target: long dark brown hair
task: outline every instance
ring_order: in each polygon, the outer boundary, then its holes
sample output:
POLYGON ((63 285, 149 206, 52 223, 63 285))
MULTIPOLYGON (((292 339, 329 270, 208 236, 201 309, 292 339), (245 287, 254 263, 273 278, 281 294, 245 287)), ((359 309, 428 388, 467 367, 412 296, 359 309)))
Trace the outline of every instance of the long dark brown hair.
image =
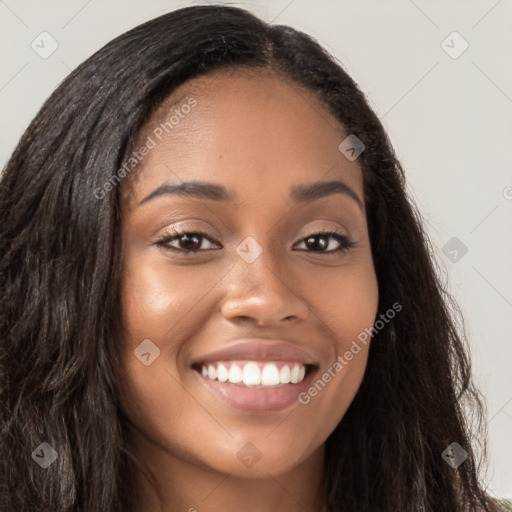
MULTIPOLYGON (((344 418, 326 442, 325 479, 329 512, 441 512, 495 510, 478 483, 478 462, 472 444, 485 436, 481 400, 473 385, 459 311, 445 291, 431 247, 412 199, 406 193, 404 173, 385 131, 360 89, 339 63, 310 36, 286 26, 267 24, 243 9, 224 6, 192 6, 171 12, 145 23, 112 40, 72 72, 50 96, 24 134, 9 161, 0 185, 0 401, 1 454, 0 487, 1 509, 6 512, 50 511, 55 512, 122 512, 134 506, 133 472, 136 462, 125 439, 129 421, 118 404, 119 358, 114 341, 119 330, 120 244, 119 187, 114 187, 100 201, 95 192, 119 172, 140 130, 158 106, 182 83, 221 68, 271 69, 291 82, 312 90, 349 134, 355 134, 367 147, 358 160, 362 168, 370 239, 379 287, 379 316, 397 301, 404 307, 391 326, 374 334, 364 381, 344 418), (32 452, 45 441, 59 454, 55 462, 45 470, 33 461, 32 452), (454 441, 468 453, 468 458, 455 470, 440 455, 454 441)), ((478 452, 485 454, 483 442, 478 452)))

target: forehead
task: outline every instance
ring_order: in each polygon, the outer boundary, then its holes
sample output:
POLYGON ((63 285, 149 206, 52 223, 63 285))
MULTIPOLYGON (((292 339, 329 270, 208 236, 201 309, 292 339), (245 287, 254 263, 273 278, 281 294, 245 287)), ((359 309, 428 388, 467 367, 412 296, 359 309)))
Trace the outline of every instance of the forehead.
POLYGON ((158 109, 140 133, 134 148, 151 147, 136 168, 136 179, 131 180, 129 204, 138 203, 163 183, 178 184, 184 181, 203 181, 218 183, 232 190, 237 200, 258 197, 265 202, 282 199, 294 185, 319 181, 343 180, 363 201, 361 169, 357 161, 350 161, 339 151, 338 146, 347 136, 342 125, 334 118, 313 92, 268 71, 221 71, 188 81, 176 90, 158 109))

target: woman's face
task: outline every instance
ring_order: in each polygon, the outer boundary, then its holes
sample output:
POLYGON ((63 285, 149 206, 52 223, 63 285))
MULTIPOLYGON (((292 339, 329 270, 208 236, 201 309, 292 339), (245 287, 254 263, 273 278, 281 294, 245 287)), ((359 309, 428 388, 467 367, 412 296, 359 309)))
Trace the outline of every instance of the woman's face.
POLYGON ((122 406, 138 429, 137 442, 155 460, 184 463, 247 477, 283 473, 322 455, 323 443, 343 417, 361 383, 366 366, 368 346, 360 343, 358 352, 352 347, 359 334, 372 326, 376 316, 378 293, 366 223, 362 174, 358 161, 347 159, 337 147, 348 135, 311 92, 264 73, 230 75, 220 72, 184 83, 172 96, 180 100, 171 108, 161 108, 139 136, 139 173, 122 194, 122 226, 123 256, 121 295, 124 331, 122 350, 123 387, 122 406), (340 184, 322 187, 321 183, 336 181, 340 184))

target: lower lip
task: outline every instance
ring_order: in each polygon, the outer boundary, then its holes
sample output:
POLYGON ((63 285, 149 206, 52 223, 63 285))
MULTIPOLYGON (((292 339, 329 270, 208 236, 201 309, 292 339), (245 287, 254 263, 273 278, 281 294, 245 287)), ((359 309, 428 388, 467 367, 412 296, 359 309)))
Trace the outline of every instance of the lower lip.
POLYGON ((211 390, 222 400, 229 405, 244 411, 256 413, 275 412, 285 409, 293 404, 298 402, 298 396, 308 388, 317 370, 313 370, 300 383, 292 384, 287 384, 280 387, 267 389, 261 388, 250 388, 242 385, 225 382, 224 383, 204 377, 194 370, 194 372, 210 390, 211 390))

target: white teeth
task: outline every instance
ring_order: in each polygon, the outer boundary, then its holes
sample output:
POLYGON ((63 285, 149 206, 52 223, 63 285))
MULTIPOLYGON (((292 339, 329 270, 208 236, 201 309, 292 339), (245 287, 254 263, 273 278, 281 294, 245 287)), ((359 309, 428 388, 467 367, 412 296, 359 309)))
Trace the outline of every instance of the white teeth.
POLYGON ((246 386, 261 386, 272 387, 290 383, 295 384, 304 380, 306 372, 306 366, 300 363, 290 364, 285 364, 279 369, 280 364, 273 362, 265 363, 250 361, 243 363, 229 362, 218 362, 201 366, 201 375, 212 380, 217 380, 222 383, 227 382, 235 384, 242 384, 246 386))
POLYGON ((238 365, 234 364, 232 364, 229 373, 229 382, 232 383, 239 383, 243 381, 243 374, 241 369, 238 365))
POLYGON ((278 368, 273 364, 266 364, 263 369, 261 376, 261 384, 268 386, 276 385, 280 383, 280 374, 278 368))
POLYGON ((225 382, 227 381, 229 376, 228 372, 226 368, 223 364, 219 364, 217 368, 217 378, 219 382, 225 382))
POLYGON ((290 378, 290 382, 293 383, 298 383, 299 379, 300 367, 299 365, 294 365, 291 371, 290 378))
POLYGON ((246 364, 243 370, 243 383, 248 386, 249 385, 257 385, 261 384, 261 377, 259 368, 256 363, 251 362, 246 364))
POLYGON ((280 382, 284 384, 289 383, 290 381, 290 370, 289 366, 286 365, 282 367, 280 371, 280 382))

